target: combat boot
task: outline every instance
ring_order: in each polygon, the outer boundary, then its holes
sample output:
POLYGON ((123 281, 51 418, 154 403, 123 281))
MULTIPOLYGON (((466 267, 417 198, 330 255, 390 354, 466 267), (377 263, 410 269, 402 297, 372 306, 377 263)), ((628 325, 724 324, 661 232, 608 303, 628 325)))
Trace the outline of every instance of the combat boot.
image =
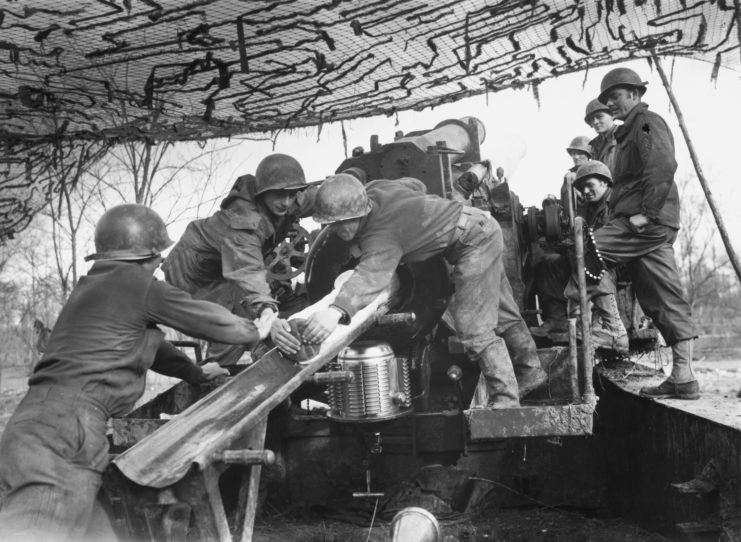
POLYGON ((535 344, 524 321, 520 321, 499 334, 505 342, 515 373, 518 385, 518 392, 520 400, 548 382, 548 377, 541 364, 535 344))
POLYGON ((566 301, 552 298, 546 298, 543 303, 543 316, 542 314, 543 323, 539 326, 529 328, 530 333, 535 337, 545 338, 554 333, 566 333, 568 330, 568 322, 566 317, 567 307, 566 301))
POLYGON ((689 400, 699 399, 700 395, 699 390, 699 386, 692 369, 693 342, 691 338, 677 342, 672 347, 672 351, 673 363, 671 375, 663 382, 657 386, 649 387, 645 387, 640 390, 640 395, 656 399, 663 398, 675 398, 689 400))
POLYGON ((478 362, 485 381, 488 394, 487 408, 495 409, 504 408, 516 408, 520 406, 517 391, 517 382, 512 364, 504 340, 498 337, 478 357, 478 362))
POLYGON ((595 347, 609 349, 621 354, 629 354, 629 344, 628 335, 621 318, 617 304, 616 297, 612 294, 596 296, 592 299, 593 305, 593 310, 592 345, 595 347))

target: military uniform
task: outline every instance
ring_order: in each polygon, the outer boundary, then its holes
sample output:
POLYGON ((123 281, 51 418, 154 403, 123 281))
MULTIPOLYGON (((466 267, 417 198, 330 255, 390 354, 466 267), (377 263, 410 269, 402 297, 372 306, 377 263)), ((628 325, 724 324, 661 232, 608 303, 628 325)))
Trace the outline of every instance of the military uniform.
POLYGON ((593 150, 593 159, 604 163, 611 172, 614 167, 614 156, 617 143, 615 137, 616 125, 614 125, 606 134, 600 134, 590 141, 590 145, 593 150))
POLYGON ((11 418, 0 440, 0 539, 5 540, 80 540, 85 534, 108 459, 107 419, 127 413, 144 391, 146 371, 156 362, 159 369, 168 374, 183 376, 196 382, 203 377, 202 371, 183 360, 154 325, 161 323, 198 338, 251 345, 259 340, 257 329, 250 321, 237 317, 217 305, 191 299, 189 295, 163 282, 157 281, 140 264, 121 261, 102 261, 94 264, 89 273, 81 278, 64 307, 51 334, 45 353, 29 380, 29 390, 11 418))
POLYGON ((672 245, 675 241, 679 224, 679 205, 678 190, 673 178, 677 166, 674 156, 674 144, 672 135, 664 120, 658 115, 650 111, 645 103, 639 103, 629 113, 615 134, 617 144, 613 171, 613 193, 610 203, 611 220, 594 234, 595 242, 606 261, 613 265, 625 264, 631 277, 635 293, 645 313, 652 318, 669 346, 697 336, 689 304, 684 300, 672 245), (644 214, 652 222, 637 230, 628 218, 637 214, 644 214))
MULTIPOLYGON (((255 195, 255 178, 249 174, 238 179, 237 184, 244 183, 238 198, 228 197, 222 203, 222 208, 211 217, 191 222, 181 238, 168 255, 162 267, 167 281, 189 293, 195 298, 211 301, 220 304, 239 316, 257 318, 265 307, 271 307, 276 311, 294 312, 301 309, 306 300, 294 298, 290 284, 269 284, 264 259, 283 241, 300 218, 310 216, 317 187, 311 186, 298 193, 295 207, 282 217, 274 217, 255 195), (282 288, 286 298, 276 299, 277 290, 282 288)), ((224 365, 236 363, 245 350, 238 346, 211 345, 209 353, 212 360, 224 365)))
POLYGON ((487 213, 454 201, 427 194, 425 185, 416 179, 407 178, 395 180, 375 180, 365 187, 372 206, 370 212, 362 218, 355 241, 359 244, 361 252, 360 261, 353 274, 341 288, 333 303, 350 317, 366 305, 387 286, 399 263, 423 261, 441 253, 454 268, 452 277, 456 291, 449 307, 459 338, 471 357, 479 362, 483 371, 490 375, 495 371, 497 381, 492 390, 517 398, 517 386, 511 361, 498 359, 494 368, 489 349, 500 340, 496 335, 518 325, 524 325, 503 267, 503 237, 498 223, 487 213))

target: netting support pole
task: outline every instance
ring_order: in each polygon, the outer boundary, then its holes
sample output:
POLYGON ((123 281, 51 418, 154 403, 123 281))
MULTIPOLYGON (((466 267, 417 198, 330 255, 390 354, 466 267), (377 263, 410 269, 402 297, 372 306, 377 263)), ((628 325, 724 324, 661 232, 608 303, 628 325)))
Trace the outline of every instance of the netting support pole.
POLYGON ((676 115, 698 178, 714 218, 729 259, 734 269, 739 282, 741 282, 741 265, 732 244, 714 196, 710 188, 701 166, 696 152, 688 131, 683 115, 666 74, 664 70, 659 57, 653 49, 650 52, 654 64, 660 76, 676 115))
POLYGON ((739 55, 741 58, 741 0, 734 0, 735 14, 735 22, 737 30, 738 36, 738 43, 739 55))

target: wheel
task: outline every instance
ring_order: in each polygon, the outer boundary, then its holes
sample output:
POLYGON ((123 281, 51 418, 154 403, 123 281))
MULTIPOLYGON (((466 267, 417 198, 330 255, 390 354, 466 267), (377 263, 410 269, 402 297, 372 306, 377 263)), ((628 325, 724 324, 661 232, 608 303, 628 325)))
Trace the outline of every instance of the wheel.
POLYGON ((304 272, 306 265, 306 260, 313 240, 315 236, 302 227, 298 226, 266 257, 266 275, 268 282, 290 280, 304 272))
POLYGON ((548 205, 543 207, 543 211, 545 220, 545 236, 547 241, 553 243, 561 241, 562 237, 562 233, 559 216, 559 209, 558 205, 548 205))
POLYGON ((529 242, 533 242, 537 241, 538 237, 538 208, 534 206, 528 207, 526 218, 526 228, 528 240, 529 242))

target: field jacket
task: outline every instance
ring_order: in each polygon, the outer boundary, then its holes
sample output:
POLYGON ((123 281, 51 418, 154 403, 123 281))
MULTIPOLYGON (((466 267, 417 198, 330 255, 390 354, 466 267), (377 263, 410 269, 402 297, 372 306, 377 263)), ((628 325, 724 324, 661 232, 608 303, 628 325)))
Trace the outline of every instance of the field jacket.
POLYGON ((351 317, 375 298, 389 283, 399 263, 423 261, 443 252, 451 243, 461 214, 462 203, 426 194, 426 186, 420 181, 411 177, 394 180, 376 180, 366 184, 366 190, 372 205, 370 213, 362 219, 356 238, 361 254, 359 263, 352 275, 342 287, 333 303, 351 317))
POLYGON ((88 274, 80 279, 62 310, 52 331, 43 356, 36 366, 29 380, 31 386, 46 384, 59 385, 79 392, 80 397, 96 404, 110 416, 125 414, 143 393, 146 373, 158 357, 161 371, 171 375, 196 377, 198 372, 184 365, 180 372, 172 366, 177 357, 168 343, 163 343, 164 335, 156 324, 168 325, 193 337, 232 344, 254 344, 260 339, 256 327, 249 320, 238 317, 219 305, 192 299, 190 295, 164 282, 155 280, 150 273, 135 262, 105 261, 95 263, 88 274))
POLYGON ((310 216, 313 211, 314 196, 318 187, 312 185, 298 194, 296 205, 283 217, 274 217, 254 194, 254 177, 246 195, 230 202, 226 208, 219 211, 210 217, 190 222, 181 238, 169 254, 163 266, 166 278, 171 283, 197 297, 216 283, 232 280, 243 291, 243 302, 252 316, 258 316, 263 306, 270 306, 277 310, 278 303, 272 296, 264 260, 286 237, 291 229, 297 225, 299 218, 310 216))
POLYGON ((680 208, 677 185, 674 181, 674 174, 677 168, 675 157, 673 136, 664 120, 658 115, 648 110, 648 106, 640 102, 628 115, 623 124, 615 132, 616 142, 615 163, 612 171, 613 181, 613 192, 610 206, 612 217, 628 217, 638 214, 643 214, 655 223, 665 225, 675 229, 679 229, 679 212, 680 208))

